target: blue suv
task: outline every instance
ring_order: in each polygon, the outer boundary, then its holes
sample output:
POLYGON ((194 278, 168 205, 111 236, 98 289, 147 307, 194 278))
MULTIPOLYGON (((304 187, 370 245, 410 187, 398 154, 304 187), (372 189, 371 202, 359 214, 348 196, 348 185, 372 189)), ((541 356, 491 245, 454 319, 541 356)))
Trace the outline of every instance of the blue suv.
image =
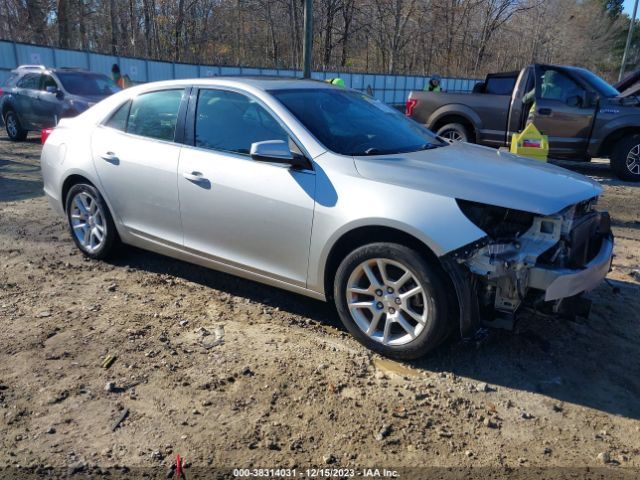
POLYGON ((50 68, 34 65, 25 65, 13 70, 5 85, 0 90, 0 108, 8 136, 15 141, 20 141, 26 138, 28 131, 39 130, 55 126, 61 118, 76 116, 97 102, 120 90, 108 76, 84 70, 72 68, 50 68))

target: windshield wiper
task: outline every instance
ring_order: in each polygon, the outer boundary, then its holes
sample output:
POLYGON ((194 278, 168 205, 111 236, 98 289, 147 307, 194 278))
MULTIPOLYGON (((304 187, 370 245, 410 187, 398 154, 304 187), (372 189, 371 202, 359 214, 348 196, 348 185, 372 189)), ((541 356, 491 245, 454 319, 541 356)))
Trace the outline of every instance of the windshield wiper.
POLYGON ((381 152, 378 148, 372 147, 364 151, 364 154, 367 155, 376 155, 381 154, 381 152))
POLYGON ((419 150, 427 150, 434 149, 442 147, 449 145, 448 143, 437 144, 427 143, 423 145, 422 145, 419 150))

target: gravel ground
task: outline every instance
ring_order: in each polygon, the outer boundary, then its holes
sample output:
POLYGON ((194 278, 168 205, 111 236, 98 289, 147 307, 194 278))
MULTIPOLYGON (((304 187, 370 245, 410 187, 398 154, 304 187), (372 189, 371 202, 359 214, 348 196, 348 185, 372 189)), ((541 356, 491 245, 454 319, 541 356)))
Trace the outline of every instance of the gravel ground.
POLYGON ((0 328, 5 332, 0 352, 0 476, 87 473, 163 478, 180 453, 189 478, 211 478, 223 468, 296 468, 306 476, 308 467, 353 468, 361 476, 364 468, 404 469, 400 478, 551 478, 616 478, 638 478, 640 471, 640 326, 637 308, 640 255, 640 186, 613 179, 605 163, 571 166, 599 180, 606 189, 600 206, 610 210, 617 239, 616 256, 609 281, 594 292, 591 318, 570 321, 538 316, 521 320, 513 332, 495 330, 478 342, 463 342, 454 338, 425 360, 401 364, 374 356, 345 334, 331 308, 320 302, 125 246, 112 262, 91 262, 77 252, 61 219, 55 216, 42 195, 37 137, 17 145, 0 136, 0 328), (100 366, 106 355, 117 357, 109 369, 100 366))

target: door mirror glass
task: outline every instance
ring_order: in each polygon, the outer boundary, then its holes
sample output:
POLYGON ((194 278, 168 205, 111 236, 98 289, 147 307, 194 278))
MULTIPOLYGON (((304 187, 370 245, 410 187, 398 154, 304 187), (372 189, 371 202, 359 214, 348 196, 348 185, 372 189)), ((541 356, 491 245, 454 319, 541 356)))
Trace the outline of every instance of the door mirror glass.
POLYGON ((265 141, 255 142, 251 144, 250 152, 251 158, 257 161, 273 162, 278 163, 285 163, 292 164, 294 157, 288 145, 288 143, 281 140, 269 140, 265 141))

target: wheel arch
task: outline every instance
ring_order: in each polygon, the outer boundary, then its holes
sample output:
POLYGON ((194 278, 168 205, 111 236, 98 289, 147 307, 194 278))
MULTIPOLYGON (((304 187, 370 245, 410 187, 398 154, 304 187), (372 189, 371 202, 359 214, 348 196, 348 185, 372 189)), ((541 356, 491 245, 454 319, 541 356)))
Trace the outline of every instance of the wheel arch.
POLYGON ((628 126, 624 127, 621 127, 612 131, 613 132, 608 133, 601 143, 597 151, 599 156, 608 157, 612 154, 614 148, 617 142, 623 138, 629 135, 640 135, 640 126, 628 126))
POLYGON ((20 123, 24 130, 25 121, 24 123, 24 121, 21 114, 20 113, 11 102, 5 101, 2 106, 2 110, 1 114, 2 116, 2 124, 6 126, 5 116, 9 111, 13 111, 16 116, 17 116, 20 123))
POLYGON ((73 173, 67 176, 63 182, 61 190, 61 201, 63 208, 66 214, 66 206, 67 196, 70 189, 75 185, 81 183, 86 183, 90 185, 99 190, 95 183, 86 177, 80 174, 73 173))
POLYGON ((428 123, 430 130, 436 131, 443 126, 449 123, 457 123, 461 124, 467 128, 470 134, 470 138, 474 143, 478 143, 478 131, 481 125, 481 121, 475 112, 468 107, 460 105, 456 105, 457 108, 453 109, 451 105, 447 106, 435 111, 430 118, 428 123))
POLYGON ((325 296, 328 300, 333 298, 333 281, 338 268, 342 260, 352 251, 357 248, 371 243, 386 242, 399 244, 414 249, 428 262, 446 274, 442 277, 451 280, 444 270, 435 252, 425 243, 414 235, 394 227, 375 225, 367 225, 354 228, 342 234, 332 245, 325 262, 323 277, 325 296))

